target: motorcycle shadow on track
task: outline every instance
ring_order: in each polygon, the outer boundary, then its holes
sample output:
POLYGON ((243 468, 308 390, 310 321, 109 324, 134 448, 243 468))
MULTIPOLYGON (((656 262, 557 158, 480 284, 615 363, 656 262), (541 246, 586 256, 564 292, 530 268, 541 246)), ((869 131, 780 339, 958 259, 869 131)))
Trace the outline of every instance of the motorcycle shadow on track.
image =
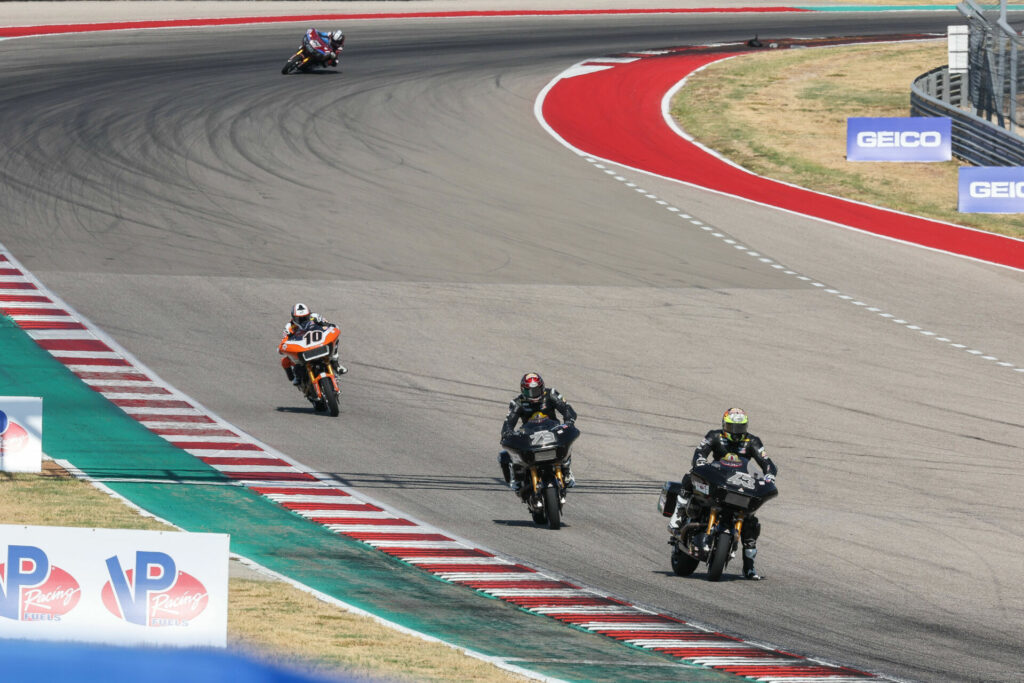
POLYGON ((299 414, 316 416, 317 417, 330 417, 330 413, 326 411, 317 411, 313 406, 278 406, 275 410, 280 413, 299 414))

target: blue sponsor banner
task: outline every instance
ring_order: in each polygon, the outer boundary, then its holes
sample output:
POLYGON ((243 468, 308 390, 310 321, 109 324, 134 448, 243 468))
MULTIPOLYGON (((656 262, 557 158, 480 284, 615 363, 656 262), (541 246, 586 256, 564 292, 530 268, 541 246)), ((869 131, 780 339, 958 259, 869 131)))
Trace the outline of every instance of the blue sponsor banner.
POLYGON ((1024 167, 961 167, 959 171, 958 186, 958 210, 963 213, 1024 213, 1024 167))
POLYGON ((951 160, 951 119, 944 117, 907 117, 885 118, 851 117, 847 119, 847 161, 931 162, 951 160))

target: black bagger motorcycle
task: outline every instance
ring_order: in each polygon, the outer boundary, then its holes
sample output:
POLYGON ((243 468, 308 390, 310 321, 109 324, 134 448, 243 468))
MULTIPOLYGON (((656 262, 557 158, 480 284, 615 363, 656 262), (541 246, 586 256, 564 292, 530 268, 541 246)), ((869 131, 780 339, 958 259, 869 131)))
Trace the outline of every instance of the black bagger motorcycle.
MULTIPOLYGON (((732 455, 694 467, 691 472, 693 491, 685 524, 672 532, 669 542, 673 547, 670 564, 678 576, 690 576, 702 561, 708 564, 708 580, 718 581, 739 546, 742 527, 745 519, 778 493, 773 481, 766 481, 758 466, 742 456, 732 455)), ((671 517, 675 509, 678 496, 683 495, 681 482, 665 482, 659 501, 659 511, 666 517, 671 517)))
POLYGON ((574 425, 563 424, 546 416, 542 412, 532 417, 518 430, 501 439, 501 445, 511 457, 511 475, 519 483, 518 496, 527 506, 536 524, 546 524, 552 531, 561 527, 561 511, 566 495, 566 474, 564 469, 570 458, 572 446, 581 433, 574 425))

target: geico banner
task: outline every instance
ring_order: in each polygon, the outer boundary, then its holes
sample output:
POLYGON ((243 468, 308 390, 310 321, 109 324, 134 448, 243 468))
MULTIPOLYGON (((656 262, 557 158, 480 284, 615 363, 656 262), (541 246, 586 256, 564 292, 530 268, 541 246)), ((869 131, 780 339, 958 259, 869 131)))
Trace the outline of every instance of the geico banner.
POLYGON ((14 397, 0 396, 0 471, 9 472, 40 472, 42 459, 42 399, 35 397, 14 397))
POLYGON ((965 213, 1024 213, 1024 167, 960 167, 958 179, 958 211, 965 213))
POLYGON ((888 118, 850 117, 847 121, 847 161, 929 162, 951 160, 951 119, 944 117, 920 117, 888 118))
POLYGON ((226 647, 229 535, 219 534, 0 525, 0 638, 85 641, 123 645, 198 646, 226 647))

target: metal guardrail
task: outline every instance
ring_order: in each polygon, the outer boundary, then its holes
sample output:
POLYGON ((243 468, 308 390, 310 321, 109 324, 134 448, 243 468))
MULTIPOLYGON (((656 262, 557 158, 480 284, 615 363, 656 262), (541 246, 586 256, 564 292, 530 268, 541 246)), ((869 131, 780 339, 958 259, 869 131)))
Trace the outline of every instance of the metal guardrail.
POLYGON ((981 166, 1024 166, 1024 137, 961 108, 966 102, 963 87, 965 79, 960 74, 950 74, 947 66, 942 66, 921 75, 911 85, 910 104, 911 116, 949 117, 952 122, 952 151, 954 155, 974 165, 981 166))

